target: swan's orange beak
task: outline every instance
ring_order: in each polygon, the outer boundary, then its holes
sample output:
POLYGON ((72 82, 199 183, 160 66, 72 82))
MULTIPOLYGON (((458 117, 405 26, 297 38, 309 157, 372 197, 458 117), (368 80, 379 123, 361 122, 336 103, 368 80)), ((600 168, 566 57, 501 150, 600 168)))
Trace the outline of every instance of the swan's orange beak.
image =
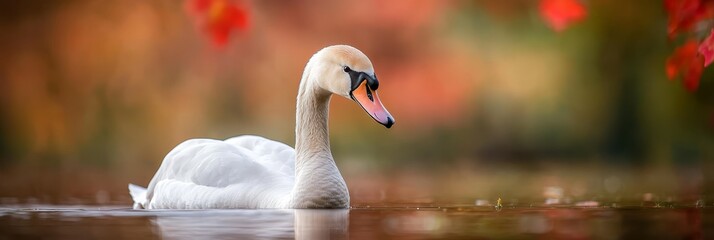
POLYGON ((395 122, 394 118, 391 115, 386 109, 381 102, 376 91, 370 88, 367 81, 362 81, 360 85, 351 92, 351 97, 375 120, 389 129, 395 122))

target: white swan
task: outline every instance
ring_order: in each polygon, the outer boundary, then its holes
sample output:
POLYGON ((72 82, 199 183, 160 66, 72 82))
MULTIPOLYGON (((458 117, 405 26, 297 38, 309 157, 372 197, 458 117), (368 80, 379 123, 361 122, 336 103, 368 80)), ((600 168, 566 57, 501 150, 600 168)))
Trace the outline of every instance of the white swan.
POLYGON ((327 123, 329 103, 332 93, 355 101, 375 120, 389 129, 395 120, 383 106, 376 92, 379 84, 370 61, 359 49, 344 45, 328 46, 314 54, 305 67, 297 95, 296 116, 296 145, 295 150, 282 143, 255 136, 238 136, 224 141, 208 139, 192 139, 179 144, 166 156, 147 189, 129 183, 129 189, 136 209, 265 208, 347 208, 350 200, 347 187, 333 159, 330 149, 327 123))

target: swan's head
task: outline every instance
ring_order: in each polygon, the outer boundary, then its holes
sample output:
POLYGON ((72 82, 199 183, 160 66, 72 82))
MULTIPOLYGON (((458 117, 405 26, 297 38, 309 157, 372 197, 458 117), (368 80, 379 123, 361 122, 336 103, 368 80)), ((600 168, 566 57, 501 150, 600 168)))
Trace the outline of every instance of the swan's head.
POLYGON ((320 78, 316 78, 320 87, 334 94, 339 95, 352 100, 359 104, 374 120, 388 128, 394 124, 395 120, 382 104, 377 93, 379 82, 376 76, 371 62, 367 56, 359 50, 353 47, 345 45, 336 45, 327 47, 321 50, 314 55, 308 64, 315 70, 320 72, 310 72, 312 73, 319 74, 320 78))

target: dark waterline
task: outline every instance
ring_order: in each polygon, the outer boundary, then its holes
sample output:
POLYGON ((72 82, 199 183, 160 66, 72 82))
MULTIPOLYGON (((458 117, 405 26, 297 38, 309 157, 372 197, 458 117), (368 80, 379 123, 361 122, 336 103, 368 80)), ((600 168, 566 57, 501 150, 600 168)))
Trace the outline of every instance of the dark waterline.
POLYGON ((224 210, 133 210, 123 206, 81 206, 41 205, 11 206, 0 206, 0 239, 25 239, 29 238, 58 239, 147 239, 155 238, 174 239, 292 239, 455 239, 529 239, 534 238, 557 239, 706 239, 712 237, 714 208, 685 206, 579 207, 525 206, 505 207, 499 211, 490 206, 402 206, 396 205, 375 207, 369 206, 359 206, 343 210, 252 210, 246 209, 224 210))

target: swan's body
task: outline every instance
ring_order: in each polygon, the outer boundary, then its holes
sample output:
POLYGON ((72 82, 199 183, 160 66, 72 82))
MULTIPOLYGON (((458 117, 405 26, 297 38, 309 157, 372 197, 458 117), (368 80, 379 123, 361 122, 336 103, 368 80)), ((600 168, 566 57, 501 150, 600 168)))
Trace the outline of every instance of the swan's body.
POLYGON ((363 53, 353 47, 341 45, 328 47, 316 53, 306 65, 301 81, 297 98, 296 125, 296 149, 282 143, 255 136, 239 136, 224 141, 207 139, 192 139, 179 144, 165 158, 147 189, 130 184, 129 189, 135 203, 133 208, 160 209, 164 208, 179 209, 212 208, 345 208, 349 206, 349 192, 330 151, 327 123, 329 101, 333 93, 355 100, 377 121, 389 128, 395 121, 383 107, 376 93, 378 85, 371 62, 363 53))

